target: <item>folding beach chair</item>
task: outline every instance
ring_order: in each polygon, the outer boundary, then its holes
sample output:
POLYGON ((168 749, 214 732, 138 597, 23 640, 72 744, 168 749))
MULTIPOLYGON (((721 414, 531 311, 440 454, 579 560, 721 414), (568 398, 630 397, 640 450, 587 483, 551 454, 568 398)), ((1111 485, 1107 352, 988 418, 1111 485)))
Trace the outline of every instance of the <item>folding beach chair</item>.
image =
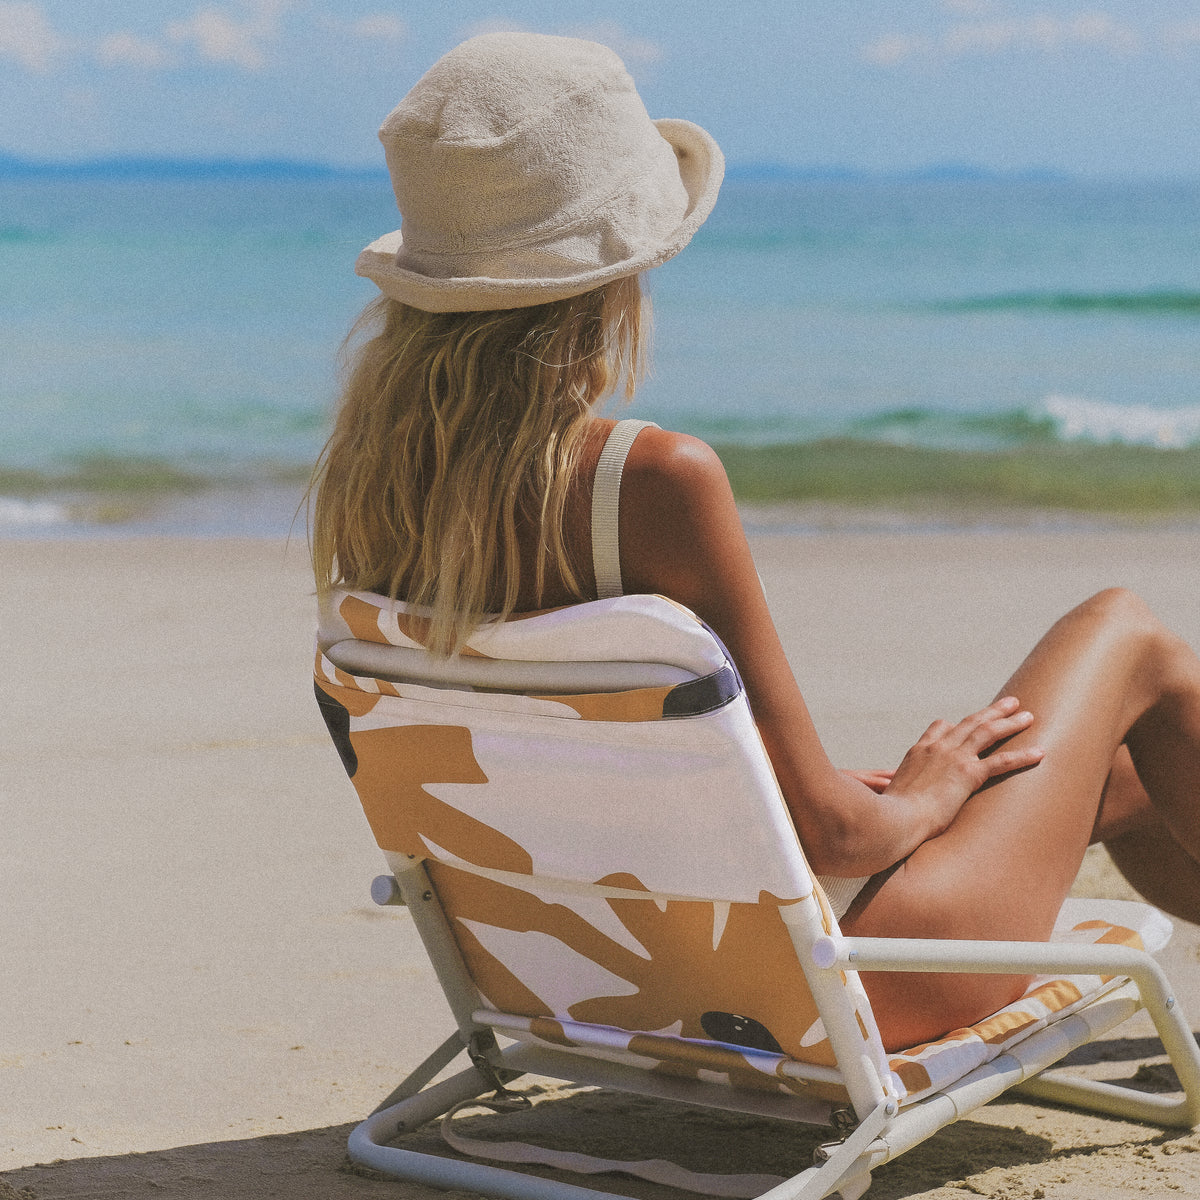
POLYGON ((607 1194, 496 1166, 398 1148, 386 1143, 440 1115, 450 1144, 478 1150, 452 1129, 455 1105, 503 1088, 524 1073, 726 1110, 831 1127, 813 1166, 792 1177, 696 1175, 660 1161, 621 1164, 517 1144, 490 1146, 488 1156, 593 1171, 614 1168, 711 1194, 786 1198, 862 1195, 873 1169, 1008 1089, 1165 1125, 1192 1126, 1200 1119, 1200 1061, 1189 1027, 1150 951, 1165 945, 1170 923, 1149 906, 1113 901, 1067 901, 1050 944, 844 938, 806 864, 732 662, 713 633, 685 609, 659 596, 626 596, 520 617, 476 631, 462 656, 439 660, 421 649, 421 613, 369 593, 337 592, 323 610, 315 670, 318 702, 391 872, 372 887, 378 902, 407 904, 456 1020, 456 1031, 350 1136, 351 1159, 392 1176, 523 1200, 595 1200, 607 1194), (900 1054, 884 1052, 858 972, 866 970, 1032 973, 1036 978, 1022 999, 974 1026, 900 1054), (1074 1048, 1111 1029, 1144 1006, 1149 1011, 1184 1087, 1183 1099, 1039 1074, 1074 1048), (472 1065, 442 1083, 431 1082, 464 1049, 472 1065))

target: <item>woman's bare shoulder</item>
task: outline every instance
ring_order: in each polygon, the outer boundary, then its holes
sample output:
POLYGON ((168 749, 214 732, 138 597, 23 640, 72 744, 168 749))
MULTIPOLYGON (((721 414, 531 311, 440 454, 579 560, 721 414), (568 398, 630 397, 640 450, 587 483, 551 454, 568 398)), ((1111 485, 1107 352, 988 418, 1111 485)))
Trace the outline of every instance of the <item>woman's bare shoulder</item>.
POLYGON ((651 487, 655 486, 704 491, 713 487, 728 486, 723 466, 719 457, 709 445, 697 437, 656 427, 647 427, 639 433, 630 451, 625 470, 625 479, 632 481, 634 486, 651 487))
POLYGON ((704 441, 690 435, 650 428, 643 430, 633 444, 622 481, 620 527, 623 572, 627 591, 657 591, 691 605, 712 603, 723 590, 757 582, 737 508, 720 458, 704 441))
POLYGON ((676 520, 692 522, 712 520, 714 516, 736 510, 724 466, 712 446, 688 433, 678 433, 646 427, 637 437, 626 461, 622 484, 623 510, 628 495, 631 509, 638 509, 643 503, 655 506, 666 505, 661 516, 673 516, 676 520))

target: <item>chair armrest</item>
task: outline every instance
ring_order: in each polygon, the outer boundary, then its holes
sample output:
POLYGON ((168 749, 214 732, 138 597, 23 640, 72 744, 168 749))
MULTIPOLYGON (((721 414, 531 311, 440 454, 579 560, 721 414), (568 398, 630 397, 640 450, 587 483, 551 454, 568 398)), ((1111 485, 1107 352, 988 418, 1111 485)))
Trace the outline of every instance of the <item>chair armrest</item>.
POLYGON ((1170 990, 1165 973, 1146 951, 1123 945, 1096 943, 1073 943, 825 936, 813 942, 812 961, 822 969, 838 968, 859 971, 884 971, 1018 974, 1048 974, 1052 973, 1124 975, 1135 980, 1144 993, 1147 987, 1168 998, 1170 990))

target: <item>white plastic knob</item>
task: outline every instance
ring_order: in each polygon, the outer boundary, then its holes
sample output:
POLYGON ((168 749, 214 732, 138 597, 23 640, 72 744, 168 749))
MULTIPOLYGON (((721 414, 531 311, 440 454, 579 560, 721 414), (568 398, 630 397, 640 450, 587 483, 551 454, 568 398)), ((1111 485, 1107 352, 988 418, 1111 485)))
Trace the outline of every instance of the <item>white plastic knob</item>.
POLYGON ((812 949, 812 958, 816 966, 823 969, 831 968, 836 963, 838 956, 838 943, 831 937, 826 936, 818 939, 814 942, 812 949))
POLYGON ((379 906, 391 906, 398 905, 403 906, 404 902, 399 886, 392 875, 378 875, 372 881, 370 889, 372 900, 379 906))

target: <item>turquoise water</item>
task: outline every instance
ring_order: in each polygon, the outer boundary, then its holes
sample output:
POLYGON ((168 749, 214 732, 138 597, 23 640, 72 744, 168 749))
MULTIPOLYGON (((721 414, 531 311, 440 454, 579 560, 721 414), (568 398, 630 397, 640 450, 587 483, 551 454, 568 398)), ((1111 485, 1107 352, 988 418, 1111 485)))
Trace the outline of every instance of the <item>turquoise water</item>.
MULTIPOLYGON (((731 447, 867 444, 887 498, 887 446, 913 447, 943 455, 1050 454, 1099 445, 1138 450, 1137 468, 1152 485, 1158 463, 1175 475, 1200 438, 1200 185, 1051 180, 737 180, 727 181, 716 211, 686 253, 653 274, 657 365, 637 404, 638 413, 731 447)), ((352 274, 360 246, 397 223, 387 178, 136 178, 0 179, 0 528, 91 519, 119 522, 138 510, 128 496, 294 485, 317 454, 326 432, 339 342, 374 288, 352 274), (78 499, 99 495, 127 499, 81 509, 78 499)))

